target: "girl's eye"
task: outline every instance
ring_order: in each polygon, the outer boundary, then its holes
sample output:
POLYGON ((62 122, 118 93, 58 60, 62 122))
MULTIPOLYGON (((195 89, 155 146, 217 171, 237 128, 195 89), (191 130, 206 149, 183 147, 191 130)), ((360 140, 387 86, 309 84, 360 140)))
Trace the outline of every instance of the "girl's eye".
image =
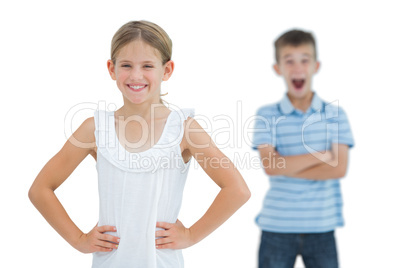
POLYGON ((284 63, 288 64, 293 64, 293 61, 291 60, 289 60, 284 63))
POLYGON ((153 68, 153 66, 151 65, 146 65, 143 67, 148 68, 153 68))
POLYGON ((304 59, 303 61, 302 59, 302 63, 307 64, 305 63, 309 63, 309 60, 308 59, 304 59))
POLYGON ((127 68, 132 67, 130 65, 126 64, 122 65, 123 68, 127 68))

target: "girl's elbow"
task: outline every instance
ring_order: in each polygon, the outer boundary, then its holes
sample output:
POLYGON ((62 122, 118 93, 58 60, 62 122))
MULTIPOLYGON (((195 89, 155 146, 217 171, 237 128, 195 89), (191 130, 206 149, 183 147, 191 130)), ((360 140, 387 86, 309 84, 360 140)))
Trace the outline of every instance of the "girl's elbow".
POLYGON ((238 198, 242 200, 243 202, 243 204, 247 202, 250 198, 251 197, 251 193, 248 187, 246 185, 244 186, 243 186, 238 189, 237 194, 238 198))
POLYGON ((33 186, 35 185, 32 185, 29 190, 28 193, 28 198, 30 199, 31 203, 34 203, 37 198, 37 192, 35 187, 33 186))
POLYGON ((247 189, 243 194, 244 199, 245 201, 243 202, 247 202, 251 197, 251 193, 249 189, 247 187, 247 189))
POLYGON ((28 192, 28 197, 33 204, 37 203, 39 199, 43 196, 43 192, 39 186, 35 184, 33 184, 30 188, 28 192))

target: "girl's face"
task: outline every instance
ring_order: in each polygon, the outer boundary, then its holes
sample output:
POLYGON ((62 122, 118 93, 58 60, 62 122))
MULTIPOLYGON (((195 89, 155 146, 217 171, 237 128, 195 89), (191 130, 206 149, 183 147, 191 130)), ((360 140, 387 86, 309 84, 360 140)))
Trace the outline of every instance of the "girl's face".
POLYGON ((160 103, 160 96, 161 82, 169 79, 175 66, 171 60, 162 66, 162 62, 159 51, 139 39, 128 44, 121 48, 117 55, 115 64, 110 60, 107 61, 108 69, 112 79, 116 81, 118 87, 122 93, 124 99, 134 104, 150 103, 160 103))

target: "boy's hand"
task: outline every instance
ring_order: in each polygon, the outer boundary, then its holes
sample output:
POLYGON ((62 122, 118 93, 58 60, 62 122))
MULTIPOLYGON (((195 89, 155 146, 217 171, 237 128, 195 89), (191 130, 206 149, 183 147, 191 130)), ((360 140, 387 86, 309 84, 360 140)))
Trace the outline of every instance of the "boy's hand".
POLYGON ((157 222, 156 227, 162 228, 166 230, 160 230, 156 231, 155 236, 160 238, 156 238, 156 249, 183 249, 191 246, 195 243, 192 242, 190 229, 186 228, 178 219, 175 223, 157 222))
POLYGON ((95 226, 90 232, 86 234, 84 233, 80 236, 76 246, 74 247, 78 250, 83 253, 104 252, 109 252, 113 250, 118 248, 118 243, 119 245, 120 240, 119 238, 108 234, 103 234, 106 232, 116 232, 116 228, 113 226, 109 226, 105 225, 103 226, 95 226))

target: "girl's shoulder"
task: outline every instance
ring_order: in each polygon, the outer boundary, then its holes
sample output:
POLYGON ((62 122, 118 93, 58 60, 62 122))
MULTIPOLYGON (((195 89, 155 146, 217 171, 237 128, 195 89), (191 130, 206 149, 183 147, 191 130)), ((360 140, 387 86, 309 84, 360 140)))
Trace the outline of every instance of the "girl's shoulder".
POLYGON ((214 144, 210 136, 207 132, 199 123, 194 117, 190 116, 188 116, 186 120, 184 122, 184 133, 182 142, 183 144, 184 149, 189 149, 189 147, 200 148, 205 148, 211 146, 215 147, 214 146, 214 144))
POLYGON ((86 119, 83 122, 71 136, 70 135, 69 141, 74 145, 79 148, 91 150, 96 151, 95 125, 95 122, 94 117, 90 117, 86 119))

